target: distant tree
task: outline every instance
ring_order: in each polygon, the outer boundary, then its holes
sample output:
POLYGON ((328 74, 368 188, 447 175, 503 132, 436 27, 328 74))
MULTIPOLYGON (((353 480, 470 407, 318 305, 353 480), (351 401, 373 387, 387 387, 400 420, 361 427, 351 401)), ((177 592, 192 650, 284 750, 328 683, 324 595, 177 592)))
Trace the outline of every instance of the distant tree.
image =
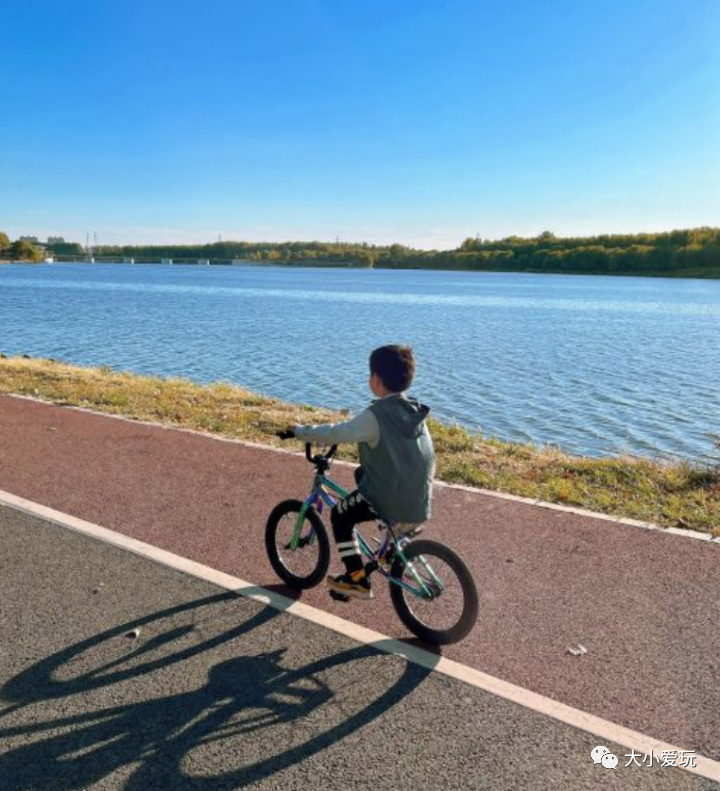
POLYGON ((5 250, 10 247, 10 239, 6 233, 0 231, 0 251, 5 250))
POLYGON ((406 247, 402 245, 398 244, 392 244, 389 249, 389 254, 390 258, 396 260, 401 259, 407 256, 411 251, 406 247))
POLYGON ((41 260, 42 256, 39 250, 35 245, 28 241, 23 239, 19 239, 12 243, 10 247, 10 256, 12 260, 37 262, 41 260))
POLYGON ((373 268, 377 259, 377 255, 372 251, 364 249, 357 252, 355 256, 355 259, 360 266, 373 268))
POLYGON ((82 255, 84 251, 82 246, 78 243, 66 242, 61 243, 53 243, 47 245, 48 249, 58 255, 82 255))

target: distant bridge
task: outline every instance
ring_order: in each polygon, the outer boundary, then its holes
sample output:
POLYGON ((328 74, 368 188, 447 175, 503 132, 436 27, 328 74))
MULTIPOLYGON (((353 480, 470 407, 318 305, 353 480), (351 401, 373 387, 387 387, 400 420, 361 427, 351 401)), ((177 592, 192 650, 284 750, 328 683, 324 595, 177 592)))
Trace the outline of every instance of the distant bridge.
POLYGON ((262 262, 239 259, 186 258, 180 257, 173 258, 108 256, 96 255, 80 256, 74 255, 57 255, 49 254, 45 259, 45 263, 55 263, 116 264, 141 265, 146 264, 181 265, 203 266, 218 265, 228 266, 233 265, 243 265, 262 264, 268 262, 262 262))
POLYGON ((287 261, 252 260, 248 259, 192 258, 184 257, 166 258, 138 256, 134 257, 91 255, 84 256, 70 255, 55 255, 49 252, 45 258, 45 263, 115 264, 138 265, 224 266, 242 265, 247 266, 289 266, 327 268, 345 267, 352 268, 370 268, 365 264, 361 264, 356 261, 329 261, 313 259, 302 259, 287 261))

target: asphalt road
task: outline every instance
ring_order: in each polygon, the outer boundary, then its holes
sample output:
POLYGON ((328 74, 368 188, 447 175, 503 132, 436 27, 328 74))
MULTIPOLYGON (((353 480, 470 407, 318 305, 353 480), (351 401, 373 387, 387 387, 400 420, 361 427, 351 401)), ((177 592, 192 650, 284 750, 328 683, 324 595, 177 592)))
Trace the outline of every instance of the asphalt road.
POLYGON ((626 748, 606 743, 620 761, 612 770, 590 759, 598 739, 516 705, 314 625, 108 545, 6 508, 0 508, 1 573, 0 784, 2 791, 68 791, 72 789, 289 789, 574 789, 710 790, 720 787, 673 767, 627 765, 626 748))

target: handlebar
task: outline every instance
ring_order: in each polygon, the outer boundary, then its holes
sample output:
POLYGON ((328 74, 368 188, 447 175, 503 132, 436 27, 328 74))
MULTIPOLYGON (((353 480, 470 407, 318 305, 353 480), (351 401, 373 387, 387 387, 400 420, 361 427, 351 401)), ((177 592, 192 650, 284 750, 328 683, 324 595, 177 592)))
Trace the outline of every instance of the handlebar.
POLYGON ((306 443, 305 450, 306 459, 311 463, 316 464, 319 462, 328 462, 336 453, 338 446, 337 444, 331 446, 329 450, 326 454, 319 454, 313 457, 311 453, 312 443, 306 443))
MULTIPOLYGON (((337 444, 332 445, 327 453, 313 456, 311 452, 312 447, 312 443, 306 443, 305 448, 305 454, 307 461, 316 465, 321 464, 324 466, 328 465, 329 461, 336 453, 338 446, 337 444)), ((294 438, 295 436, 293 432, 289 430, 285 430, 277 432, 277 437, 283 440, 294 438)))

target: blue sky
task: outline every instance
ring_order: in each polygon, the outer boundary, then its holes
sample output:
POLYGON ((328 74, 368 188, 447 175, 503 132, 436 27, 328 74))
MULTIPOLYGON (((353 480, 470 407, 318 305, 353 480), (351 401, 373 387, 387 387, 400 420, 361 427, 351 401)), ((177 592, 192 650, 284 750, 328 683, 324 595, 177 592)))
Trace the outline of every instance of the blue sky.
POLYGON ((492 240, 513 234, 532 236, 548 229, 559 235, 652 231, 720 224, 720 3, 715 0, 492 1, 290 0, 283 2, 152 0, 18 0, 3 7, 3 42, 0 57, 0 229, 11 235, 60 235, 83 242, 88 231, 104 243, 312 239, 401 243, 416 247, 450 249, 476 234, 492 240))

